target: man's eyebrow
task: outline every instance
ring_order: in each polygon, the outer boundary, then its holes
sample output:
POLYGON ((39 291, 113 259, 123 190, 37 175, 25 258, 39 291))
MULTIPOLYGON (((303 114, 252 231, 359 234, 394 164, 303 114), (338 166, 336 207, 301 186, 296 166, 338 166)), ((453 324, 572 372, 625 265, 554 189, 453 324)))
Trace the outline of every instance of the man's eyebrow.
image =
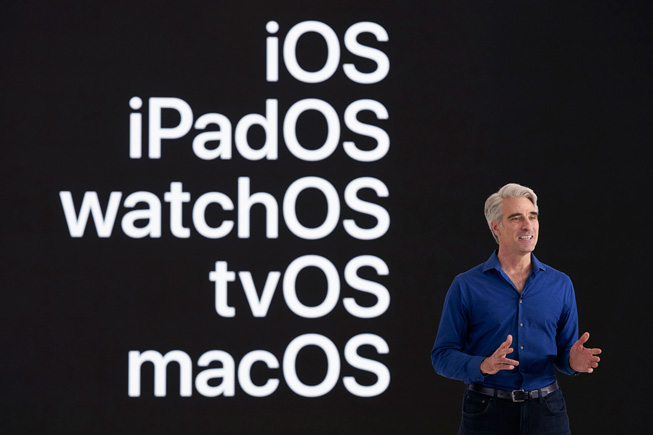
MULTIPOLYGON (((521 213, 512 213, 514 214, 510 214, 507 218, 509 219, 513 217, 521 216, 523 214, 521 213)), ((528 214, 531 215, 538 216, 538 212, 534 211, 532 211, 528 214)))

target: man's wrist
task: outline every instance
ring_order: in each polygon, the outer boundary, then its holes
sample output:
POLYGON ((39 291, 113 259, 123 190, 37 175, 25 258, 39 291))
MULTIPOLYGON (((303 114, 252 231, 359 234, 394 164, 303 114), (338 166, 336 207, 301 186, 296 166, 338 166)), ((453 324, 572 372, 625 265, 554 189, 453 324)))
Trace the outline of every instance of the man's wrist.
POLYGON ((484 372, 483 367, 484 364, 487 359, 486 357, 485 359, 483 359, 481 363, 479 368, 482 375, 483 376, 488 376, 488 373, 484 372))

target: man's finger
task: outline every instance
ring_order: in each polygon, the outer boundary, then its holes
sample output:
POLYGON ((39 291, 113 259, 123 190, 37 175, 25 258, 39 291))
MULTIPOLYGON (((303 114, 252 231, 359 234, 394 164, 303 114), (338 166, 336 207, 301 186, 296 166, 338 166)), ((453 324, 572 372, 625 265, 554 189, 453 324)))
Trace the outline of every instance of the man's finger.
POLYGON ((498 356, 503 357, 508 354, 512 353, 515 350, 512 348, 500 348, 494 353, 498 356))
POLYGON ((507 345, 508 348, 512 343, 513 339, 512 335, 509 334, 507 337, 506 341, 507 345))
POLYGON ((512 342, 512 336, 510 335, 508 335, 506 341, 501 344, 499 348, 500 349, 505 348, 509 348, 512 342))
POLYGON ((585 332, 579 339, 576 343, 577 344, 581 345, 588 341, 590 336, 589 332, 585 332))
POLYGON ((597 355, 602 353, 601 349, 599 348, 591 348, 593 349, 586 348, 587 351, 592 355, 597 355))
POLYGON ((515 365, 508 364, 504 364, 497 367, 498 370, 511 370, 515 369, 515 365))

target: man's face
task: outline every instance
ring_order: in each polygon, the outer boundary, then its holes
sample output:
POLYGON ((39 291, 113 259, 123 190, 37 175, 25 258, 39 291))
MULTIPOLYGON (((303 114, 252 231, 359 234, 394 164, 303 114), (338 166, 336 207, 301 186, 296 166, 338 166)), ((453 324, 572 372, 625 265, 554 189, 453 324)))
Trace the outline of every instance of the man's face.
POLYGON ((503 214, 500 226, 496 221, 493 221, 493 229, 499 240, 500 250, 507 254, 520 255, 528 254, 534 250, 538 240, 539 226, 538 215, 532 202, 528 198, 522 197, 520 198, 508 198, 503 201, 503 214))

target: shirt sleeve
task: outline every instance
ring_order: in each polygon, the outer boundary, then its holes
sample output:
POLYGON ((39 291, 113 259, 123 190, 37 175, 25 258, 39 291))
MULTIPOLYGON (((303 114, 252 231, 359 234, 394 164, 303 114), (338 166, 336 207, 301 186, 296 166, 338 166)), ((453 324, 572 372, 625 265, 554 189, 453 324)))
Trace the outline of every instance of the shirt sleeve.
POLYGON ((463 297, 461 278, 457 277, 453 282, 446 296, 436 339, 431 354, 432 365, 437 373, 442 376, 453 379, 461 380, 467 384, 484 381, 484 377, 480 370, 480 366, 485 357, 469 355, 464 352, 469 320, 469 313, 463 297))
POLYGON ((564 288, 565 306, 565 310, 562 314, 558 323, 556 340, 558 349, 557 356, 555 363, 556 368, 561 372, 568 375, 577 375, 578 373, 570 367, 569 360, 570 349, 578 338, 578 318, 576 302, 574 290, 571 280, 567 277, 567 282, 564 288))

